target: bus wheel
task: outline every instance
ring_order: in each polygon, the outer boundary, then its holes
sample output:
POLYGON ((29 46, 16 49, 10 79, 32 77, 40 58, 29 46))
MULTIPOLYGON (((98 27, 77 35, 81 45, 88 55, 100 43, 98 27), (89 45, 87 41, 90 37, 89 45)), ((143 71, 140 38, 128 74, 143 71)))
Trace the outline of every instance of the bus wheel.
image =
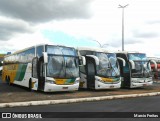
POLYGON ((30 78, 29 83, 29 91, 32 91, 32 80, 30 78))
POLYGON ((11 85, 10 80, 9 76, 8 78, 7 76, 6 79, 5 79, 7 84, 10 85, 11 85))
POLYGON ((10 78, 9 76, 8 79, 8 84, 11 85, 10 78))
POLYGON ((8 79, 6 75, 5 80, 5 81, 8 85, 8 79))

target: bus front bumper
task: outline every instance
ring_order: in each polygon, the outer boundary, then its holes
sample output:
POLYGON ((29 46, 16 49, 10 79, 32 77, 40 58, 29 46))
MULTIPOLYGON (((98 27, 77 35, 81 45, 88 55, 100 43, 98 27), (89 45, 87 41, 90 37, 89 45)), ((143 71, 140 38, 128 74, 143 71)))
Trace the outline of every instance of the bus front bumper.
POLYGON ((79 86, 79 83, 77 83, 70 85, 60 85, 47 83, 45 85, 44 92, 55 92, 68 91, 74 91, 78 90, 79 86))
POLYGON ((117 83, 104 83, 97 80, 95 82, 95 88, 96 90, 105 89, 116 89, 121 87, 121 81, 120 81, 117 83))
POLYGON ((153 82, 152 78, 141 79, 139 78, 132 78, 132 82, 130 88, 134 88, 147 86, 151 86, 153 83, 153 82))

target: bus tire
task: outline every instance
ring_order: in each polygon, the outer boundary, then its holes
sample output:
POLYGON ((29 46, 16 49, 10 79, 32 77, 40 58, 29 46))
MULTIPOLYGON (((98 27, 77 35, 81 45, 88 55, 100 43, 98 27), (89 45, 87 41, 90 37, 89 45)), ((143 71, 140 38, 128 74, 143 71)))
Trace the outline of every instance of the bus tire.
POLYGON ((8 85, 8 79, 6 75, 5 80, 5 81, 8 85))
POLYGON ((10 81, 10 77, 9 76, 7 77, 6 75, 6 79, 5 79, 7 84, 10 85, 11 85, 10 81))
POLYGON ((10 85, 11 87, 10 77, 8 77, 8 85, 10 85))
POLYGON ((30 78, 29 83, 29 91, 32 91, 32 80, 30 78))

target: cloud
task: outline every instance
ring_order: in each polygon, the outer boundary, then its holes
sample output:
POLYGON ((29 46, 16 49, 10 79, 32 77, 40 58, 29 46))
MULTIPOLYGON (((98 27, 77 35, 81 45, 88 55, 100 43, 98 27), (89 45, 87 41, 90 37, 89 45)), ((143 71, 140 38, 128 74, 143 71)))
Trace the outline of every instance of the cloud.
POLYGON ((14 20, 1 17, 0 18, 0 41, 8 40, 9 39, 15 35, 19 33, 31 33, 33 31, 33 27, 32 27, 27 23, 23 21, 19 20, 14 20))
POLYGON ((14 37, 15 35, 20 34, 27 33, 31 33, 36 32, 32 29, 38 25, 45 22, 45 23, 54 20, 74 19, 84 18, 88 18, 91 16, 90 5, 92 1, 92 0, 43 0, 11 0, 13 1, 7 0, 0 0, 0 41, 3 41, 8 40, 14 37))
POLYGON ((42 44, 53 44, 53 42, 51 42, 42 36, 41 32, 39 31, 37 32, 32 33, 26 34, 28 33, 24 34, 20 34, 19 36, 14 37, 11 39, 7 41, 0 41, 0 53, 13 52, 32 46, 42 44))
POLYGON ((146 31, 142 30, 144 31, 135 31, 133 32, 133 36, 136 38, 154 38, 159 36, 159 34, 155 32, 149 31, 148 30, 146 31))
POLYGON ((15 46, 13 44, 8 42, 7 40, 7 42, 3 41, 0 41, 0 49, 1 47, 0 52, 1 53, 7 54, 5 53, 10 52, 14 52, 15 50, 16 49, 12 47, 15 46))
POLYGON ((152 25, 155 24, 160 24, 160 20, 151 20, 145 23, 150 24, 152 25))
POLYGON ((46 0, 11 0, 13 1, 7 0, 0 0, 0 9, 1 15, 6 15, 12 18, 21 19, 25 21, 26 21, 34 23, 47 22, 53 20, 65 19, 84 18, 88 18, 91 16, 90 7, 89 7, 92 0, 46 0))
MULTIPOLYGON (((109 46, 116 48, 123 46, 122 45, 122 40, 120 36, 116 37, 112 39, 111 40, 106 42, 108 45, 109 46), (118 37, 119 37, 119 38, 118 39, 118 37)), ((127 37, 125 38, 124 39, 124 43, 125 47, 127 45, 133 45, 138 43, 139 44, 143 43, 144 42, 140 39, 136 39, 135 37, 135 39, 132 37, 127 37)))

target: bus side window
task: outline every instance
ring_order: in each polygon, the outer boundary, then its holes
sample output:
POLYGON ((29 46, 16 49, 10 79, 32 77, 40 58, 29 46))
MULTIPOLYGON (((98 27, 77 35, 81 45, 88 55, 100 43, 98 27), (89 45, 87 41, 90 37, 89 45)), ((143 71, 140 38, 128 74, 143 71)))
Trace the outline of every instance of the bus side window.
POLYGON ((86 73, 85 66, 83 65, 84 66, 80 66, 80 72, 85 73, 86 73))
POLYGON ((45 77, 44 69, 45 67, 43 59, 43 58, 42 56, 39 60, 39 71, 38 69, 39 73, 40 78, 41 77, 45 77))
POLYGON ((44 54, 41 52, 44 52, 44 50, 43 46, 39 46, 38 45, 37 50, 36 56, 39 58, 44 54))
POLYGON ((32 62, 32 75, 34 78, 38 78, 37 70, 37 66, 38 60, 37 58, 34 58, 32 62))

